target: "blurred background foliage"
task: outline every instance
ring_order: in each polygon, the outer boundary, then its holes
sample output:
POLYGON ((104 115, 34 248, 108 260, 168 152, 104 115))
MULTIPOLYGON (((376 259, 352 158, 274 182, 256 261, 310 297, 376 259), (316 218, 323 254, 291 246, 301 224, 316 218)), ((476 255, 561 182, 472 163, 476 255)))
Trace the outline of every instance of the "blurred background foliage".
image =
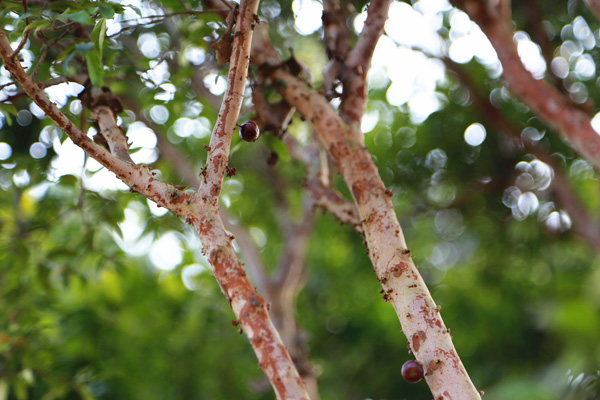
MULTIPOLYGON (((377 53, 370 79, 370 101, 362 127, 385 184, 395 192, 394 203, 408 243, 453 335, 458 352, 477 387, 486 391, 485 399, 600 399, 600 262, 597 248, 576 234, 574 223, 555 196, 552 169, 508 139, 481 111, 468 90, 478 90, 525 139, 552 155, 591 221, 599 217, 599 190, 596 172, 503 87, 496 59, 477 53, 460 56, 460 40, 475 34, 465 15, 439 0, 394 3, 391 23, 397 27, 410 12, 437 21, 438 53, 422 42, 416 27, 414 42, 397 40, 390 26, 382 42, 407 56, 383 64, 377 53), (473 80, 473 88, 465 88, 438 58, 447 57, 473 80), (412 84, 412 92, 400 101, 392 87, 412 84), (412 100, 424 97, 438 99, 424 108, 412 100), (419 76, 410 64, 432 67, 419 76)), ((233 314, 215 282, 195 234, 180 221, 126 188, 75 148, 19 91, 2 69, 0 107, 0 399, 273 399, 249 344, 232 324, 233 314)), ((39 82, 92 73, 120 97, 127 110, 120 118, 133 144, 134 160, 152 165, 166 181, 186 185, 178 171, 155 150, 156 136, 166 138, 198 172, 206 157, 205 149, 225 83, 226 68, 216 64, 210 45, 225 28, 215 13, 189 13, 204 9, 197 1, 108 2, 82 0, 75 2, 29 0, 26 14, 21 2, 0 1, 0 24, 16 47, 25 27, 34 30, 20 57, 39 82), (102 51, 91 30, 104 19, 108 29, 102 51), (84 59, 102 61, 85 68, 84 59)), ((381 299, 380 289, 360 237, 329 215, 319 214, 312 232, 307 260, 308 280, 298 299, 297 317, 319 372, 319 388, 322 399, 430 399, 426 383, 409 384, 400 378, 400 367, 410 356, 394 310, 381 299)), ((266 133, 264 139, 250 145, 234 138, 231 162, 238 174, 224 183, 223 205, 238 222, 249 229, 268 267, 277 264, 284 243, 274 208, 280 195, 268 177, 275 172, 284 186, 284 196, 297 220, 301 218, 304 167, 293 161, 280 141, 266 133), (266 162, 273 151, 280 157, 274 168, 266 162)), ((580 0, 536 2, 553 62, 540 73, 567 93, 575 103, 592 109, 599 100, 596 70, 600 24, 580 0)), ((271 39, 284 58, 293 54, 312 71, 313 85, 318 89, 327 60, 321 41, 319 2, 264 0, 258 16, 269 24, 271 39)), ((70 82, 46 90, 75 123, 90 120, 76 96, 82 86, 70 82)), ((514 21, 523 34, 533 23, 524 3, 514 2, 514 21)), ((311 136, 310 126, 296 116, 288 132, 303 143, 311 136)), ((364 2, 355 1, 348 25, 351 29, 364 17, 364 2)), ((249 94, 242 118, 253 117, 249 94)), ((348 194, 338 178, 337 189, 348 194)))

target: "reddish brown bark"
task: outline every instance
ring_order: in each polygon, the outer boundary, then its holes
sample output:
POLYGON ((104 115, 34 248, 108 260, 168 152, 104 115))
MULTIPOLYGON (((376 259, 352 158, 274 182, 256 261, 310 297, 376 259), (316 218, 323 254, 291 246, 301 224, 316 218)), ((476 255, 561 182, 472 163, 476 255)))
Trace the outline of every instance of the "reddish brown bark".
POLYGON ((313 126, 319 139, 334 161, 338 170, 351 190, 366 239, 366 245, 376 274, 383 288, 385 301, 389 301, 395 309, 414 355, 426 368, 426 380, 436 399, 480 399, 480 395, 471 381, 454 348, 450 335, 441 318, 439 311, 419 273, 406 244, 391 201, 392 192, 385 188, 369 152, 364 145, 364 136, 357 128, 346 124, 329 103, 326 97, 310 88, 300 79, 285 71, 263 31, 258 31, 254 45, 253 60, 258 65, 268 65, 271 79, 279 88, 287 102, 298 110, 313 126), (412 339, 418 337, 418 343, 412 339))

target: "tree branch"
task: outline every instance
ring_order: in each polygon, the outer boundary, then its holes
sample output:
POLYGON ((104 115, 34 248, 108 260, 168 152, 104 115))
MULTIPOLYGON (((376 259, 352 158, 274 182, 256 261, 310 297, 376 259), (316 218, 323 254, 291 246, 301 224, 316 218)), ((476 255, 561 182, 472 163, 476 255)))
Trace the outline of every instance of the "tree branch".
POLYGON ((592 11, 596 16, 596 17, 600 19, 600 0, 584 0, 585 2, 592 11))
POLYGON ((0 30, 0 54, 5 63, 5 67, 24 90, 27 95, 71 138, 73 142, 104 166, 112 171, 133 190, 154 201, 161 206, 167 208, 183 218, 189 217, 190 213, 187 202, 189 196, 179 191, 172 185, 158 181, 146 166, 133 165, 114 156, 101 146, 95 143, 82 131, 69 120, 47 97, 40 87, 33 82, 22 67, 19 62, 11 57, 12 49, 4 31, 0 30))
POLYGON ((118 125, 111 109, 108 106, 103 105, 92 108, 92 116, 98 124, 100 128, 100 132, 107 142, 111 153, 126 162, 133 164, 134 163, 129 154, 129 147, 125 137, 118 125))
MULTIPOLYGON (((246 230, 237 224, 233 222, 234 220, 227 211, 220 208, 219 213, 225 227, 227 231, 233 233, 242 250, 246 267, 252 283, 257 287, 259 292, 265 294, 268 300, 268 275, 256 245, 246 230)), ((165 138, 164 132, 160 132, 161 128, 150 121, 141 113, 136 104, 128 98, 123 98, 128 108, 132 110, 139 118, 143 122, 155 132, 157 139, 157 146, 161 158, 165 159, 182 178, 186 184, 197 188, 201 182, 193 166, 184 156, 181 151, 165 138)))
POLYGON ((362 133, 347 126, 336 114, 325 98, 313 91, 302 81, 279 69, 274 72, 273 77, 286 83, 281 88, 284 97, 314 124, 319 138, 334 160, 352 193, 361 219, 371 260, 378 278, 389 300, 395 309, 414 355, 425 367, 427 381, 436 399, 480 399, 479 394, 470 380, 453 346, 450 335, 443 322, 438 309, 418 271, 407 247, 391 201, 391 195, 382 182, 368 150, 364 147, 362 133))
POLYGON ((368 93, 367 82, 367 74, 371 66, 371 62, 375 47, 384 30, 385 22, 388 17, 388 11, 392 0, 373 0, 369 6, 368 11, 368 15, 363 29, 355 45, 345 59, 346 71, 342 77, 343 89, 339 113, 341 117, 347 124, 356 129, 360 128, 362 118, 366 105, 368 93))
MULTIPOLYGON (((377 276, 384 290, 385 300, 391 302, 397 314, 414 355, 424 366, 427 382, 436 399, 480 399, 480 395, 471 381, 452 343, 451 337, 427 288, 414 263, 407 247, 391 201, 391 192, 385 188, 370 154, 364 144, 364 136, 359 130, 347 125, 336 113, 326 98, 308 87, 304 82, 280 68, 274 68, 270 75, 279 88, 284 98, 312 123, 320 140, 333 159, 352 193, 365 233, 367 248, 377 276)), ((268 40, 260 31, 255 42, 255 62, 261 61, 272 66, 278 64, 268 40)))
POLYGON ((600 135, 592 128, 590 116, 574 106, 556 89, 543 80, 536 80, 523 66, 512 38, 514 33, 510 24, 510 14, 509 3, 501 1, 499 7, 493 6, 490 0, 483 2, 479 0, 451 0, 454 4, 460 7, 479 25, 494 47, 504 70, 503 77, 516 98, 523 102, 542 120, 565 137, 572 144, 576 151, 590 161, 600 171, 600 135))
MULTIPOLYGON (((234 221, 226 210, 220 209, 219 213, 227 230, 234 234, 243 255, 246 269, 252 282, 271 305, 270 312, 271 318, 290 354, 305 383, 311 399, 318 399, 318 392, 316 374, 309 359, 308 351, 302 339, 303 336, 296 319, 296 297, 304 283, 305 271, 306 241, 311 232, 312 220, 312 200, 301 225, 293 225, 285 239, 285 246, 281 256, 279 265, 272 275, 268 274, 258 248, 246 229, 234 221), (291 268, 300 279, 288 279, 282 280, 278 277, 291 268)), ((132 109, 140 119, 157 133, 158 147, 161 157, 165 158, 188 184, 198 187, 200 181, 192 166, 177 148, 170 143, 160 132, 160 127, 156 126, 141 113, 133 102, 125 98, 128 108, 132 109)))
POLYGON ((222 181, 226 171, 231 142, 240 111, 246 86, 252 36, 255 24, 254 20, 259 0, 251 0, 241 3, 235 31, 228 78, 228 84, 211 138, 209 150, 202 181, 196 196, 204 198, 216 203, 221 190, 222 181))
POLYGON ((324 8, 322 17, 324 36, 323 40, 326 52, 330 62, 323 72, 323 82, 324 90, 328 98, 332 98, 340 96, 335 91, 336 82, 343 73, 344 65, 344 60, 350 47, 350 32, 346 24, 346 21, 350 11, 354 11, 354 7, 350 10, 341 8, 338 0, 326 0, 322 3, 324 8))
POLYGON ((341 223, 350 225, 354 229, 361 235, 364 235, 361 223, 361 220, 357 213, 355 204, 346 200, 341 194, 325 186, 317 178, 310 178, 306 185, 314 200, 316 206, 331 213, 341 223))

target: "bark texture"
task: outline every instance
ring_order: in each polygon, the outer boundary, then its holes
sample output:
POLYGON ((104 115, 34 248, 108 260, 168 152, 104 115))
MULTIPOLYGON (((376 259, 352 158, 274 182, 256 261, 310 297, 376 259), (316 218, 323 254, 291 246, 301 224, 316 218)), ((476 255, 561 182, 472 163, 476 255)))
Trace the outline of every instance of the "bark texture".
MULTIPOLYGON (((391 200, 392 192, 386 189, 368 150, 364 144, 364 138, 355 123, 347 124, 333 108, 326 97, 312 89, 302 80, 288 72, 278 59, 266 36, 266 32, 261 29, 256 35, 253 50, 253 61, 270 72, 270 77, 290 105, 296 108, 305 119, 311 122, 320 141, 328 152, 352 193, 366 240, 366 246, 378 279, 382 286, 385 300, 392 304, 398 316, 412 352, 424 367, 426 380, 436 400, 449 399, 473 400, 482 398, 471 381, 452 343, 450 332, 443 323, 440 313, 414 263, 408 249, 391 200)), ((367 88, 362 84, 352 87, 359 88, 367 88)))

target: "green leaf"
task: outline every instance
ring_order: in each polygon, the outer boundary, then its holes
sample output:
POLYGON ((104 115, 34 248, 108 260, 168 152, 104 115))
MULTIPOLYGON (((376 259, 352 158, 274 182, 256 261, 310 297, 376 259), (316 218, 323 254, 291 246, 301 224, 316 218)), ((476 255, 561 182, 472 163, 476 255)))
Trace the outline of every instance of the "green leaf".
POLYGON ((25 31, 33 29, 35 31, 48 27, 51 25, 50 21, 43 19, 31 22, 25 29, 25 31))
POLYGON ((15 395, 18 400, 26 400, 28 397, 26 384, 23 380, 18 379, 13 382, 13 386, 15 395))
POLYGON ((0 111, 2 111, 4 115, 11 114, 15 116, 17 116, 18 111, 14 105, 10 104, 0 104, 0 111))
POLYGON ((104 68, 102 60, 103 52, 103 46, 106 34, 106 19, 102 18, 95 26, 91 34, 91 43, 87 43, 88 48, 90 44, 94 47, 86 52, 86 59, 89 75, 93 85, 98 87, 102 86, 104 68))
POLYGON ((75 44, 75 47, 78 52, 85 56, 93 49, 94 45, 92 42, 87 42, 85 43, 79 43, 75 44))
POLYGON ((64 13, 70 10, 70 6, 71 8, 74 4, 74 1, 53 1, 48 3, 47 8, 51 10, 58 11, 63 11, 63 14, 64 13))
POLYGON ((2 379, 1 381, 0 379, 0 400, 4 400, 8 399, 9 391, 9 384, 7 380, 6 379, 2 379))
POLYGON ((142 12, 141 12, 140 8, 139 8, 131 5, 127 5, 125 6, 131 9, 135 12, 141 17, 143 16, 142 12))
POLYGON ((100 5, 99 7, 99 11, 102 16, 106 19, 110 19, 114 17, 115 12, 114 8, 110 5, 100 5))
POLYGON ((32 17, 32 14, 29 12, 21 14, 20 14, 18 18, 16 18, 13 24, 14 26, 18 25, 21 21, 25 21, 28 18, 32 17))
POLYGON ((281 139, 277 138, 272 135, 263 135, 263 139, 268 147, 273 151, 276 152, 280 159, 287 162, 290 161, 290 155, 287 148, 281 139))
POLYGON ((2 6, 4 14, 8 14, 9 11, 22 11, 22 5, 19 3, 13 3, 3 2, 2 6))
POLYGON ((101 87, 103 86, 103 73, 104 71, 102 63, 96 52, 89 52, 86 56, 86 60, 88 72, 91 81, 94 86, 101 87))
POLYGON ((75 44, 72 44, 68 46, 56 57, 56 62, 61 62, 67 59, 68 55, 74 51, 76 50, 75 44))
POLYGON ((14 105, 10 104, 0 104, 0 111, 4 116, 8 125, 8 126, 12 126, 12 120, 11 115, 15 116, 16 117, 18 112, 17 108, 14 105))
POLYGON ((75 12, 68 12, 66 11, 57 18, 65 23, 67 19, 76 22, 86 25, 92 25, 95 23, 90 16, 90 13, 86 10, 75 12))
POLYGON ((106 19, 103 18, 98 22, 92 31, 91 36, 92 42, 94 45, 94 47, 97 51, 99 59, 102 60, 103 48, 104 41, 106 36, 106 19))
POLYGON ((63 63, 63 74, 66 76, 70 75, 69 74, 68 67, 71 60, 77 52, 73 51, 68 54, 67 55, 63 63))

